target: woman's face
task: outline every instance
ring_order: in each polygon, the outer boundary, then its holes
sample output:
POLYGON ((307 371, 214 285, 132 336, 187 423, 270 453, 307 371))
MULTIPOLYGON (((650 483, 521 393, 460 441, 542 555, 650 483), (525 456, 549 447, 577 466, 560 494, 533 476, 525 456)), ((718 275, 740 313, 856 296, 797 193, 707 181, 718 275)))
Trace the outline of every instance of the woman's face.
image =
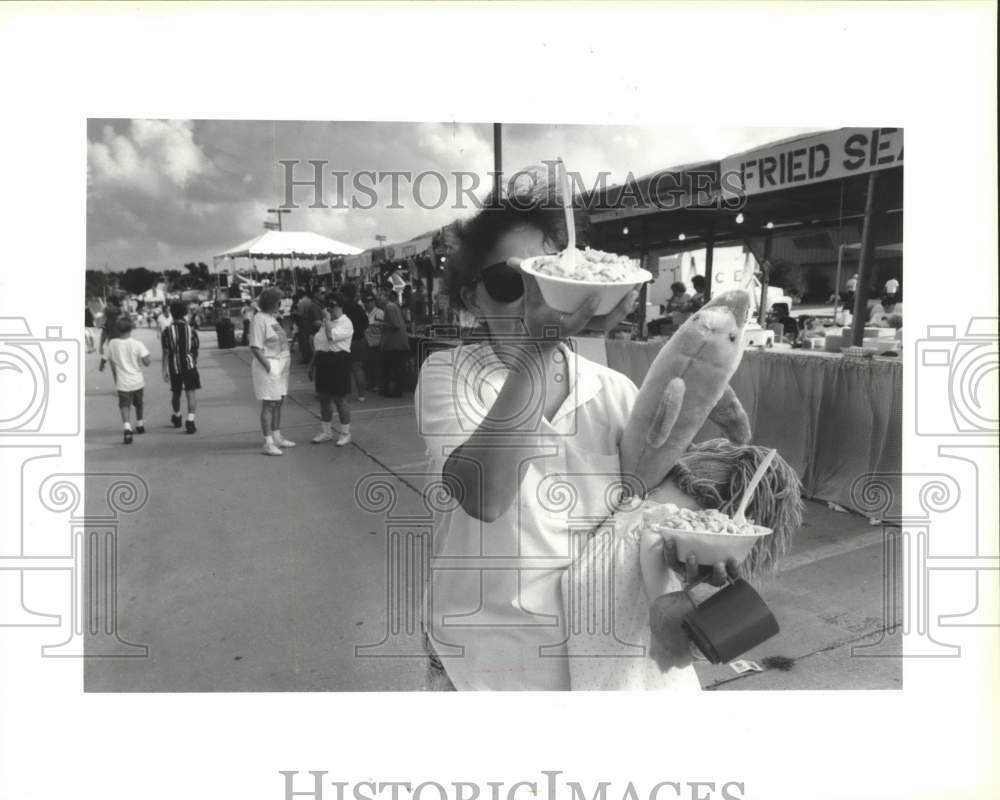
MULTIPOLYGON (((491 297, 481 280, 473 288, 465 291, 466 303, 481 320, 486 322, 492 335, 523 333, 525 329, 522 321, 523 315, 524 297, 508 303, 498 301, 491 297)), ((554 248, 548 246, 541 230, 530 226, 523 226, 511 230, 501 236, 483 261, 482 267, 490 266, 514 257, 523 259, 540 255, 556 252, 554 248)))

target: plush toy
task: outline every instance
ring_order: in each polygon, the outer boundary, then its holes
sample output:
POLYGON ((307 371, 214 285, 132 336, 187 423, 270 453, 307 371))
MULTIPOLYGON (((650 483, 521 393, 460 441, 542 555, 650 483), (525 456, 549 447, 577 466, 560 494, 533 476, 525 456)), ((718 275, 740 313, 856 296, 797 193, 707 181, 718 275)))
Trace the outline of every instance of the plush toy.
MULTIPOLYGON (((646 493, 668 482, 702 506, 733 514, 749 481, 768 448, 750 446, 750 421, 729 384, 742 356, 742 335, 750 299, 744 291, 719 294, 688 319, 662 348, 645 377, 621 442, 622 481, 633 489, 631 500, 598 529, 573 567, 563 577, 563 595, 566 605, 584 596, 588 606, 612 610, 614 635, 603 653, 593 638, 568 637, 572 689, 701 688, 692 670, 684 669, 691 661, 690 646, 679 622, 692 606, 677 577, 667 568, 660 536, 644 533, 641 522, 646 493), (694 438, 709 418, 721 428, 726 437, 691 446, 694 438)), ((795 472, 778 455, 756 489, 746 514, 775 532, 756 543, 741 569, 749 581, 758 581, 772 570, 802 518, 801 484, 795 472)))

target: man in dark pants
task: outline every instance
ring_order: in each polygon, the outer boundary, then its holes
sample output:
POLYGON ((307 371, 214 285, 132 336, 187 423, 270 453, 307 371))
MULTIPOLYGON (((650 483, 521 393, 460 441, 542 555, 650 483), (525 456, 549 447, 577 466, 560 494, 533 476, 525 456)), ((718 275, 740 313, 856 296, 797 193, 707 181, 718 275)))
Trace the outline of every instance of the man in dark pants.
POLYGON ((394 300, 392 290, 383 288, 378 292, 376 303, 383 312, 381 346, 382 360, 384 372, 383 393, 385 397, 402 397, 405 365, 410 352, 409 339, 401 310, 394 300))

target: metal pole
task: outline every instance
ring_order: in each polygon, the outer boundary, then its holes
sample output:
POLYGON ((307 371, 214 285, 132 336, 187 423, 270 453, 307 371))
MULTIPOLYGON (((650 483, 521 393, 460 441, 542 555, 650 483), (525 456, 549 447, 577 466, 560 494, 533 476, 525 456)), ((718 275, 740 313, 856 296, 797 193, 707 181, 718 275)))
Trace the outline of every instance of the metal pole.
POLYGON ((868 292, 873 266, 872 250, 873 240, 872 224, 874 215, 875 195, 877 184, 877 172, 873 171, 869 175, 858 275, 858 284, 855 292, 854 315, 852 331, 852 346, 859 347, 863 344, 864 331, 867 321, 867 310, 868 292))
POLYGON ((842 272, 842 263, 845 246, 842 242, 838 247, 838 255, 835 286, 834 296, 833 315, 835 319, 840 303, 840 292, 839 290, 842 272))
MULTIPOLYGON (((647 341, 646 310, 648 290, 648 283, 643 283, 640 289, 636 319, 638 327, 638 341, 647 341)), ((646 226, 643 225, 641 241, 641 255, 640 266, 645 269, 649 258, 647 233, 646 226)))
POLYGON ((502 154, 502 127, 501 123, 493 123, 494 170, 494 198, 498 203, 501 196, 502 154))
POLYGON ((769 229, 765 236, 763 256, 763 260, 761 263, 761 285, 760 302, 758 312, 758 323, 763 327, 765 323, 767 311, 767 297, 769 281, 770 263, 770 258, 772 246, 772 233, 769 229))
POLYGON ((706 236, 706 250, 705 273, 705 277, 707 285, 706 289, 705 298, 706 302, 711 299, 712 289, 713 270, 714 248, 714 232, 710 229, 706 236))

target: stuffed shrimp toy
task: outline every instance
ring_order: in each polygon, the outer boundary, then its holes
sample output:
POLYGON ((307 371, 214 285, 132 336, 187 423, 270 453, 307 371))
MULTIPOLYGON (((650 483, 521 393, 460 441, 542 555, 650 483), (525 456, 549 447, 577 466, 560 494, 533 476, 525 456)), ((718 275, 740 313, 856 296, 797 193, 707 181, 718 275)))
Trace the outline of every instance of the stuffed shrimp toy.
MULTIPOLYGON (((645 497, 667 483, 695 500, 699 506, 732 514, 767 448, 750 446, 750 422, 729 382, 741 361, 743 335, 750 299, 744 291, 731 291, 716 296, 690 317, 661 349, 645 376, 620 444, 621 477, 631 496, 594 532, 579 557, 563 575, 562 590, 566 609, 586 596, 586 607, 610 610, 613 635, 599 642, 595 637, 570 635, 567 640, 571 681, 573 690, 602 689, 701 688, 691 669, 691 649, 680 622, 692 605, 677 575, 668 567, 661 536, 643 530, 643 510, 655 501, 645 497), (693 439, 709 419, 716 424, 727 437, 692 445, 693 439)), ((769 573, 802 520, 801 484, 795 472, 778 455, 755 491, 746 513, 758 523, 775 531, 758 541, 740 568, 751 582, 769 573)))

